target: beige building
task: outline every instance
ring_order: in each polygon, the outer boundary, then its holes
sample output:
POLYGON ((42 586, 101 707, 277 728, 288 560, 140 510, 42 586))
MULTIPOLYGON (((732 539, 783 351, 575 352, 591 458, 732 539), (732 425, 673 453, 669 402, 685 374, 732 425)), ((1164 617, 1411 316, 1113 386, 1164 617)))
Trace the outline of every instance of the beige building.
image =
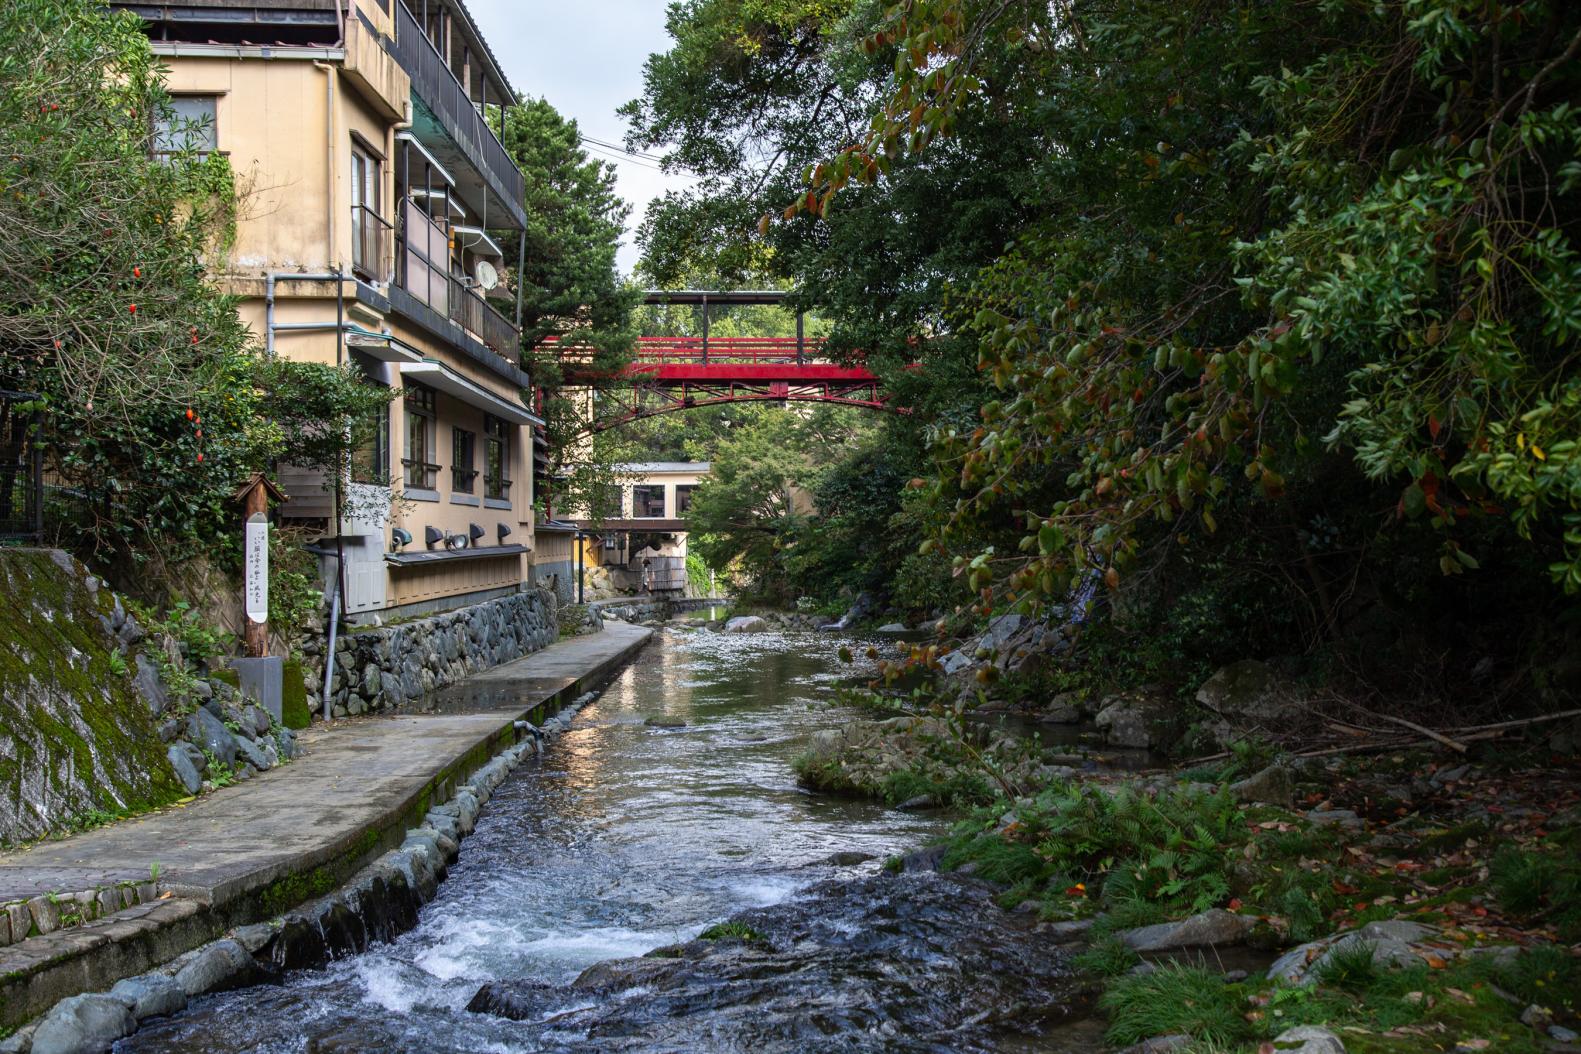
POLYGON ((523 179, 494 132, 512 89, 459 0, 190 0, 178 6, 111 1, 143 16, 182 121, 160 131, 165 140, 196 137, 198 147, 227 155, 241 196, 236 238, 229 260, 217 267, 266 354, 316 362, 354 364, 370 383, 403 390, 351 480, 337 481, 286 468, 280 474, 290 498, 281 515, 319 530, 328 574, 344 554, 345 608, 353 619, 455 607, 517 590, 533 577, 533 426, 542 424, 521 401, 530 381, 520 369, 516 305, 498 278, 506 269, 499 239, 524 226, 523 179))
POLYGON ((571 520, 589 534, 584 556, 587 564, 606 567, 616 588, 636 592, 672 592, 686 588, 687 525, 685 517, 690 508, 692 494, 711 469, 709 462, 640 462, 613 465, 613 471, 620 479, 618 500, 609 503, 617 511, 598 522, 581 517, 571 520))

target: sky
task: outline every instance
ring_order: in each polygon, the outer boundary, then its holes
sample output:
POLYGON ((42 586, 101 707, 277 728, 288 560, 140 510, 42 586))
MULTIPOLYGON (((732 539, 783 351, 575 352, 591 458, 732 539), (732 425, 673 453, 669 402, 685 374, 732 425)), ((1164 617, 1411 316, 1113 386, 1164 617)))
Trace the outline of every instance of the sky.
MULTIPOLYGON (((641 94, 643 65, 651 52, 668 50, 670 41, 664 27, 667 2, 657 0, 466 0, 467 6, 514 88, 523 95, 544 97, 564 115, 576 119, 583 135, 614 145, 623 145, 626 127, 615 109, 641 94)), ((620 195, 633 207, 618 258, 621 271, 629 275, 638 258, 634 235, 648 202, 668 189, 681 189, 690 182, 683 176, 665 176, 651 163, 589 147, 590 156, 615 161, 620 195)))

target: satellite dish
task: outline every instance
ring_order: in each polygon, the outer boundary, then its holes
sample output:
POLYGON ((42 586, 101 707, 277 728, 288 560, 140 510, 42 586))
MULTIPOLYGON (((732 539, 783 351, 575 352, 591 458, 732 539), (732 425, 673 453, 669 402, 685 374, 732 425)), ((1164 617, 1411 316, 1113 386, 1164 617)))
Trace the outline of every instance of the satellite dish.
POLYGON ((499 275, 495 266, 486 260, 478 260, 474 267, 474 276, 479 286, 485 290, 491 290, 497 287, 499 283, 499 275))

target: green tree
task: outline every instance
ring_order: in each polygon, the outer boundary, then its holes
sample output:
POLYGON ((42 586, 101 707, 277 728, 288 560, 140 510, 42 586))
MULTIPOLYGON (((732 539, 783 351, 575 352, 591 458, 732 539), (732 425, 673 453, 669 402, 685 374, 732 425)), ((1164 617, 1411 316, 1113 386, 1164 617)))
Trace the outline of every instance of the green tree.
POLYGON ((1409 597, 1414 610, 1490 612, 1543 625, 1550 609, 1500 592, 1544 563, 1569 592, 1581 589, 1581 475, 1577 469, 1581 271, 1576 268, 1581 12, 1566 4, 1478 5, 1442 0, 1357 5, 1325 2, 1081 4, 914 0, 894 6, 862 50, 893 61, 868 130, 814 169, 777 224, 800 224, 802 212, 838 218, 847 192, 906 179, 911 164, 962 149, 961 131, 990 113, 1032 126, 1048 148, 1030 163, 1038 204, 995 260, 958 291, 949 323, 978 345, 979 365, 999 389, 974 423, 941 427, 932 497, 945 523, 940 537, 989 609, 1012 599, 1035 605, 1063 598, 1084 575, 1102 574, 1134 610, 1168 598, 1237 546, 1232 574, 1274 573, 1261 590, 1271 611, 1281 581, 1311 612, 1308 631, 1332 636, 1351 610, 1357 580, 1409 597), (1017 545, 983 547, 982 525, 1019 518, 1017 545), (1493 560, 1497 575, 1471 586, 1436 585, 1493 560))
POLYGON ((170 558, 235 531, 232 492, 243 478, 280 460, 319 465, 340 464, 383 399, 347 372, 314 365, 264 361, 253 353, 232 301, 213 285, 207 272, 229 247, 236 197, 225 156, 197 153, 173 114, 139 17, 88 0, 20 0, 0 8, 0 223, 8 233, 0 242, 0 374, 7 384, 42 396, 51 467, 66 479, 53 512, 70 526, 62 542, 104 555, 170 558), (163 143, 153 141, 159 125, 175 130, 163 143))
POLYGON ((629 206, 616 195, 614 165, 594 160, 582 148, 578 126, 543 99, 527 99, 505 109, 502 141, 525 176, 527 225, 524 232, 504 245, 508 260, 525 250, 523 269, 517 277, 522 304, 523 362, 536 387, 539 408, 547 423, 551 484, 545 496, 558 513, 576 507, 602 519, 605 493, 614 480, 608 444, 592 437, 599 396, 626 388, 620 371, 630 361, 633 344, 631 313, 640 298, 637 291, 622 280, 615 259, 629 206), (567 386, 568 371, 580 371, 579 383, 567 386))

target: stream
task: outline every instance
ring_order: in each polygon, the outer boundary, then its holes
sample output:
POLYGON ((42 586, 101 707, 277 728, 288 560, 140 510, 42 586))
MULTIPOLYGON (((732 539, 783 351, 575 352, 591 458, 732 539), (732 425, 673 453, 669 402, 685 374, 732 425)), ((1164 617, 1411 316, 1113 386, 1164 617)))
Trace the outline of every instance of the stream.
POLYGON ((920 847, 946 832, 946 818, 807 794, 797 786, 790 765, 808 734, 851 720, 851 712, 827 705, 833 686, 851 674, 834 656, 843 640, 827 634, 725 634, 671 625, 535 761, 529 759, 497 790, 415 930, 320 970, 289 973, 280 982, 197 998, 176 1017, 152 1020, 115 1050, 196 1054, 372 1052, 693 1051, 1056 1051, 1097 1049, 1060 1030, 1078 999, 1065 952, 1034 937, 1035 922, 994 907, 989 887, 964 876, 882 870, 883 859, 920 847), (702 931, 727 919, 746 940, 696 940, 702 931))

